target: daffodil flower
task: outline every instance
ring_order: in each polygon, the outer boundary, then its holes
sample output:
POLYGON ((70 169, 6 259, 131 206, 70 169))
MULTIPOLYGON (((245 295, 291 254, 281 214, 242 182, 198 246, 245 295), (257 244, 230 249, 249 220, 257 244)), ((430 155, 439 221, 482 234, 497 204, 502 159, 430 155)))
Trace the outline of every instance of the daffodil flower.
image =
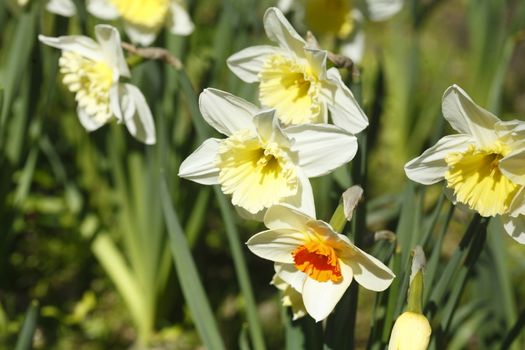
POLYGON ((199 101, 200 109, 206 122, 219 132, 227 136, 224 140, 212 138, 207 140, 180 165, 179 176, 203 184, 220 184, 223 193, 232 195, 232 203, 253 215, 261 215, 265 209, 276 203, 287 202, 310 213, 315 213, 312 191, 308 177, 321 176, 350 161, 354 156, 357 150, 356 138, 343 130, 332 125, 317 125, 308 124, 282 129, 272 110, 262 110, 240 98, 219 90, 207 89, 201 93, 199 101))
POLYGON ((341 53, 350 58, 357 63, 361 62, 364 53, 365 39, 363 27, 365 20, 370 20, 374 22, 386 20, 400 11, 403 5, 403 0, 368 0, 364 1, 338 0, 279 0, 278 7, 284 12, 294 11, 294 23, 297 23, 305 29, 312 31, 315 35, 336 37, 342 41, 341 49, 341 53))
POLYGON ((306 311, 317 321, 323 320, 329 315, 344 293, 354 279, 364 288, 375 291, 382 291, 389 287, 394 277, 393 273, 380 261, 358 248, 344 235, 338 233, 327 223, 297 210, 287 205, 274 205, 265 213, 264 222, 269 230, 261 232, 251 237, 247 242, 248 248, 255 254, 262 258, 270 260, 280 265, 277 272, 279 278, 289 284, 301 294, 306 311))
POLYGON ((153 118, 150 110, 143 95, 138 88, 131 84, 119 82, 120 76, 130 78, 130 72, 124 57, 121 46, 120 36, 116 28, 106 25, 96 25, 95 30, 97 41, 85 36, 63 36, 55 38, 39 35, 39 40, 45 44, 62 50, 62 54, 59 60, 60 71, 63 75, 63 82, 71 92, 75 93, 75 98, 78 104, 77 111, 81 124, 89 131, 95 130, 114 119, 121 123, 125 123, 129 132, 137 139, 147 144, 155 144, 155 130, 153 118))
POLYGON ((158 34, 163 27, 167 27, 171 33, 179 35, 188 35, 193 32, 194 26, 182 0, 89 0, 87 6, 89 12, 95 16, 107 20, 114 20, 120 18, 124 21, 124 30, 133 42, 145 46, 150 45, 156 38, 158 34))
POLYGON ((469 96, 459 87, 455 85, 448 88, 444 94, 442 107, 444 117, 458 133, 444 137, 420 156, 405 164, 405 171, 408 177, 414 181, 427 185, 446 180, 447 193, 451 193, 453 201, 461 203, 478 212, 481 216, 488 217, 500 215, 506 230, 512 237, 521 243, 525 243, 525 223, 523 217, 525 213, 525 173, 523 166, 525 159, 525 123, 517 121, 503 122, 491 113, 475 104, 469 96))
POLYGON ((264 15, 264 25, 268 38, 273 42, 277 43, 278 47, 264 45, 247 48, 229 57, 227 61, 229 68, 241 79, 250 83, 259 82, 259 102, 265 107, 276 109, 277 115, 283 124, 288 125, 311 123, 327 123, 329 110, 334 124, 354 134, 360 132, 369 124, 366 116, 357 103, 351 91, 345 86, 337 69, 335 68, 326 69, 327 52, 307 45, 277 8, 269 8, 264 15))
POLYGON ((303 317, 307 314, 304 304, 302 300, 302 295, 289 284, 283 280, 279 277, 278 273, 281 268, 280 264, 275 264, 276 273, 273 277, 271 283, 273 285, 278 289, 282 291, 282 296, 281 301, 283 306, 291 308, 292 312, 292 320, 296 320, 303 317))

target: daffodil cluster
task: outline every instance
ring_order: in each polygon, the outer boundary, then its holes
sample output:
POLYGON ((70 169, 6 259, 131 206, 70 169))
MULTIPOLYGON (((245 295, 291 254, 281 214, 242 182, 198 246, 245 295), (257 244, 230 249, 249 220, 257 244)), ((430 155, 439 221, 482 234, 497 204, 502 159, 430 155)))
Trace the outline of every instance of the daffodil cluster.
POLYGON ((199 105, 204 120, 225 138, 210 138, 181 163, 178 176, 206 185, 220 185, 222 191, 231 196, 232 203, 243 217, 264 221, 269 230, 255 235, 247 241, 248 248, 258 256, 275 262, 275 274, 272 283, 283 292, 283 305, 292 307, 294 319, 310 314, 316 321, 326 319, 353 280, 370 290, 381 291, 389 286, 394 276, 392 272, 378 260, 356 247, 347 237, 338 233, 327 223, 316 219, 314 199, 309 178, 325 175, 352 160, 357 152, 357 139, 355 135, 368 125, 368 120, 336 68, 327 69, 327 52, 316 47, 311 47, 297 33, 278 8, 270 8, 265 12, 264 25, 268 37, 278 47, 266 45, 247 48, 231 56, 227 61, 229 67, 238 77, 247 82, 258 82, 260 107, 226 92, 214 89, 206 89, 200 94, 199 105), (330 115, 333 124, 327 124, 330 115))

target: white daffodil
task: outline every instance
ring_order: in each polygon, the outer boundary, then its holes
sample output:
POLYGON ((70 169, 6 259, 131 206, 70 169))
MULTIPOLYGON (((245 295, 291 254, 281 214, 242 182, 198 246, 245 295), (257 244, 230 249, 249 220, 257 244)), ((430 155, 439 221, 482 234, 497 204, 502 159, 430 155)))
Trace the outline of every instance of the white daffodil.
POLYGON ((445 91, 442 105, 443 115, 458 134, 445 136, 420 156, 405 164, 405 171, 408 177, 414 181, 429 185, 445 180, 447 191, 452 193, 453 200, 463 204, 476 211, 482 216, 487 217, 501 215, 506 231, 515 239, 521 243, 525 243, 525 221, 522 217, 525 213, 525 171, 523 166, 525 159, 525 123, 518 121, 502 122, 490 112, 475 104, 467 94, 459 87, 454 84, 445 91))
POLYGON ((90 13, 97 17, 107 20, 114 20, 119 18, 123 19, 125 32, 133 42, 145 46, 150 45, 156 38, 160 30, 165 26, 171 33, 179 35, 188 35, 193 32, 194 26, 182 0, 88 0, 87 8, 90 13))
POLYGON ((292 319, 296 320, 303 317, 307 314, 304 304, 302 300, 302 295, 289 284, 283 280, 279 277, 278 273, 281 268, 281 264, 275 264, 276 273, 273 277, 271 283, 273 285, 277 288, 282 291, 282 296, 281 301, 283 306, 291 308, 292 312, 292 319))
POLYGON ((370 20, 376 22, 386 20, 400 11, 403 5, 403 0, 368 0, 364 1, 346 0, 280 0, 278 6, 284 12, 294 11, 294 23, 297 23, 306 30, 311 30, 316 36, 327 36, 336 37, 343 42, 341 46, 341 53, 350 58, 357 63, 361 62, 364 52, 365 38, 363 28, 365 20, 370 20))
POLYGON ((59 60, 60 72, 64 75, 63 82, 71 92, 75 93, 75 98, 78 104, 77 111, 81 124, 89 131, 95 130, 113 119, 126 124, 128 131, 137 139, 147 144, 155 144, 155 130, 153 118, 150 110, 143 95, 137 87, 127 83, 120 83, 118 78, 123 77, 130 78, 130 73, 121 46, 120 36, 116 28, 106 25, 97 25, 95 29, 96 41, 84 36, 63 36, 55 38, 39 35, 39 40, 45 44, 62 50, 62 54, 59 60))
POLYGON ((357 150, 356 138, 343 130, 332 125, 317 125, 307 124, 281 129, 273 110, 262 111, 245 100, 219 90, 207 89, 201 93, 199 101, 201 113, 208 124, 227 137, 223 140, 212 138, 207 140, 180 165, 179 176, 203 184, 220 184, 223 192, 232 195, 232 203, 253 215, 261 215, 265 209, 277 203, 287 202, 315 216, 312 191, 308 177, 321 176, 350 161, 354 156, 357 150))
POLYGON ((358 133, 369 124, 366 116, 357 103, 351 91, 345 86, 337 69, 335 68, 326 69, 327 52, 307 45, 277 8, 269 8, 264 15, 264 25, 266 33, 270 40, 278 44, 278 47, 264 45, 247 48, 229 57, 227 61, 229 68, 241 79, 249 83, 258 82, 260 103, 265 107, 274 108, 281 122, 286 125, 310 123, 327 123, 329 110, 334 124, 354 134, 358 133))
POLYGON ((281 266, 277 270, 278 277, 290 285, 297 291, 302 294, 302 299, 307 312, 317 321, 325 319, 333 309, 349 286, 354 278, 364 288, 375 291, 384 291, 391 283, 395 275, 380 261, 353 245, 346 236, 336 233, 330 225, 309 215, 303 213, 287 205, 274 205, 265 213, 264 222, 269 230, 261 232, 251 237, 247 242, 248 248, 258 256, 275 262, 281 266))

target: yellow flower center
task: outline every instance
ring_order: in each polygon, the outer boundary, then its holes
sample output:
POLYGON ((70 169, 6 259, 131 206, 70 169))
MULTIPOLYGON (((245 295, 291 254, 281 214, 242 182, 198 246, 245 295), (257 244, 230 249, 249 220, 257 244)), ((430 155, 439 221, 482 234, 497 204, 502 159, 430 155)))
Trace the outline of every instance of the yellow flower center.
POLYGON ((111 67, 104 62, 91 60, 73 52, 68 51, 64 51, 59 60, 60 72, 64 75, 63 82, 71 92, 75 93, 75 98, 79 105, 97 122, 104 123, 112 117, 112 113, 109 104, 109 93, 110 89, 113 84, 113 71, 111 67))
POLYGON ((295 265, 297 269, 305 273, 310 277, 320 282, 326 282, 330 280, 334 282, 340 281, 342 277, 338 259, 334 248, 324 242, 316 241, 311 241, 296 248, 292 253, 295 265))
POLYGON ((305 21, 309 30, 311 30, 317 34, 329 34, 336 35, 343 39, 351 33, 354 25, 350 10, 351 10, 351 1, 347 0, 307 0, 305 7, 305 21))
POLYGON ((112 0, 113 5, 117 8, 117 10, 124 19, 130 23, 148 28, 157 28, 163 25, 169 9, 169 0, 112 0))
POLYGON ((265 208, 280 202, 283 198, 291 196, 297 193, 299 183, 295 167, 288 154, 275 143, 262 144, 260 140, 249 130, 239 130, 228 138, 222 141, 219 147, 217 166, 220 170, 219 175, 219 182, 224 193, 232 195, 232 203, 241 207, 254 214, 265 208))
POLYGON ((280 120, 285 124, 299 124, 315 122, 323 122, 320 119, 322 110, 320 102, 318 101, 319 91, 319 84, 310 67, 306 64, 301 64, 289 58, 279 55, 273 55, 268 58, 259 74, 260 81, 259 92, 261 103, 269 107, 276 109, 280 120))
POLYGON ((491 216, 507 213, 513 198, 518 189, 518 185, 514 183, 502 174, 499 168, 499 161, 510 152, 510 148, 506 145, 498 141, 490 147, 477 148, 471 144, 466 151, 449 153, 445 158, 448 168, 445 177, 448 187, 454 190, 454 193, 458 201, 468 205, 482 216, 491 216))

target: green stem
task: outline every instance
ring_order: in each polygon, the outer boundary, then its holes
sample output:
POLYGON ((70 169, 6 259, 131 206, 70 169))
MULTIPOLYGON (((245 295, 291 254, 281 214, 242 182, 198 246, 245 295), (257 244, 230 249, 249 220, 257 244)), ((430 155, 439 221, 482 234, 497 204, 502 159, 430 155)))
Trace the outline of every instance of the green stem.
POLYGON ((131 55, 126 58, 126 62, 131 70, 134 67, 139 65, 144 62, 144 58, 138 55, 131 55))
POLYGON ((330 220, 330 224, 334 229, 337 233, 342 233, 346 224, 347 220, 344 211, 344 205, 343 200, 340 200, 339 203, 330 220))
POLYGON ((422 313, 422 307, 423 285, 423 275, 420 269, 416 274, 412 282, 411 282, 408 294, 408 304, 407 311, 408 311, 420 314, 422 313))
POLYGON ((258 317, 256 305, 246 263, 239 240, 239 234, 233 218, 232 211, 224 194, 218 186, 214 186, 215 194, 218 200, 220 209, 226 228, 226 232, 232 255, 235 269, 245 303, 246 312, 253 348, 257 350, 261 350, 265 349, 265 345, 263 335, 258 317))

